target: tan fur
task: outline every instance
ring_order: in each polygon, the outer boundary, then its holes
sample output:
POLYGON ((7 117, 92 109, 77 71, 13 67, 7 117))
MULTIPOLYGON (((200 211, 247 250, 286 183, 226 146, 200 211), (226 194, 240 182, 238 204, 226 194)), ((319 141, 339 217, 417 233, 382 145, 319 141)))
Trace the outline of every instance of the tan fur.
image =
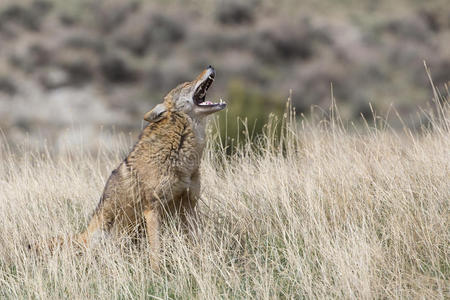
POLYGON ((182 222, 186 223, 187 216, 194 210, 199 196, 200 188, 199 166, 205 144, 205 116, 223 108, 206 109, 195 104, 192 99, 195 90, 214 70, 210 68, 203 72, 194 81, 182 84, 175 88, 164 98, 164 102, 145 114, 145 119, 150 122, 143 130, 137 142, 131 151, 121 164, 112 172, 106 184, 99 203, 85 231, 78 235, 75 239, 80 244, 88 245, 94 234, 100 230, 114 232, 119 234, 132 233, 141 225, 145 225, 148 241, 150 245, 152 266, 157 270, 160 247, 159 234, 160 222, 167 215, 179 216, 182 222))

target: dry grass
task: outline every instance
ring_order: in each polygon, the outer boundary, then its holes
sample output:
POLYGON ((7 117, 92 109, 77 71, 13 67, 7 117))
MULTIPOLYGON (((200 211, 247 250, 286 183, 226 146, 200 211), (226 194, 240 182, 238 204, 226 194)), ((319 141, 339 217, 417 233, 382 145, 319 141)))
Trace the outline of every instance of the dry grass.
POLYGON ((152 272, 147 259, 147 250, 129 246, 125 240, 116 240, 106 237, 79 256, 70 248, 59 249, 54 254, 36 257, 23 246, 30 241, 41 241, 54 236, 69 236, 86 225, 89 215, 97 203, 106 178, 130 143, 107 147, 99 145, 99 153, 93 155, 76 148, 64 156, 40 153, 24 148, 14 155, 5 145, 0 152, 0 298, 158 298, 318 298, 444 298, 449 296, 449 248, 450 138, 448 109, 442 108, 439 119, 431 119, 432 128, 417 134, 397 134, 387 129, 368 128, 364 134, 344 130, 338 121, 326 122, 288 122, 281 142, 271 141, 270 132, 258 144, 248 145, 231 157, 225 157, 224 151, 211 146, 206 152, 202 167, 202 201, 199 206, 201 222, 188 240, 177 228, 175 221, 164 225, 162 270, 159 275, 152 272))

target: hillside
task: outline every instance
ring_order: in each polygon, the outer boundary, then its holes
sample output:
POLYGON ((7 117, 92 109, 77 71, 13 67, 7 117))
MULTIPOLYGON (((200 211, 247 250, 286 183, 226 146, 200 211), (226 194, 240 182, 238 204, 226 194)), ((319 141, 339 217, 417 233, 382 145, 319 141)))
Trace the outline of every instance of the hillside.
POLYGON ((371 115, 370 102, 378 114, 384 115, 393 104, 410 127, 418 126, 417 106, 426 106, 431 98, 427 77, 423 68, 423 60, 427 61, 438 89, 443 90, 450 77, 450 8, 447 1, 330 1, 277 1, 276 5, 271 1, 257 0, 245 1, 202 1, 201 7, 197 1, 79 0, 58 1, 54 0, 6 0, 0 2, 0 127, 13 143, 29 139, 39 144, 43 138, 57 147, 70 141, 75 145, 80 141, 78 136, 63 137, 67 128, 78 129, 85 142, 101 135, 108 140, 112 131, 136 134, 140 128, 143 113, 160 101, 165 94, 179 83, 189 79, 210 63, 219 73, 210 97, 227 99, 230 108, 239 107, 232 112, 231 121, 238 115, 247 117, 250 123, 257 119, 265 121, 269 112, 280 112, 291 89, 293 103, 298 112, 308 113, 312 105, 328 109, 330 101, 330 83, 345 120, 358 120, 361 113, 366 117, 371 115))

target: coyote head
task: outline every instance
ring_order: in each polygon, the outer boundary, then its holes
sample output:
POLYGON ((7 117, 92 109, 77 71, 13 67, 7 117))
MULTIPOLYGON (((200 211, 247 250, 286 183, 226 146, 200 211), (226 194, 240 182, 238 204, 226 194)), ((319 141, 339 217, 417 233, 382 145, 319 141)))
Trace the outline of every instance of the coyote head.
POLYGON ((226 107, 226 103, 221 101, 218 103, 214 103, 206 100, 206 95, 207 91, 214 81, 215 73, 213 67, 209 66, 194 80, 190 82, 182 83, 168 93, 165 97, 163 103, 157 105, 151 110, 145 114, 144 119, 151 123, 163 119, 167 112, 173 111, 184 112, 194 119, 200 119, 210 114, 221 110, 226 107))

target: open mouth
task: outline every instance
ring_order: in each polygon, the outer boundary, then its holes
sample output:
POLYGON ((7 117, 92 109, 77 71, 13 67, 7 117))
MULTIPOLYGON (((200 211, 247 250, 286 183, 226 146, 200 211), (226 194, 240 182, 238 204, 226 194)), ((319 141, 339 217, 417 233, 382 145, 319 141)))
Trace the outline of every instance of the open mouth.
POLYGON ((210 67, 204 77, 206 77, 200 84, 196 89, 194 93, 193 98, 194 103, 198 106, 205 107, 212 107, 221 106, 225 107, 226 104, 225 104, 221 99, 219 103, 216 103, 206 100, 206 95, 208 90, 211 86, 214 81, 215 75, 215 71, 211 68, 210 67))

